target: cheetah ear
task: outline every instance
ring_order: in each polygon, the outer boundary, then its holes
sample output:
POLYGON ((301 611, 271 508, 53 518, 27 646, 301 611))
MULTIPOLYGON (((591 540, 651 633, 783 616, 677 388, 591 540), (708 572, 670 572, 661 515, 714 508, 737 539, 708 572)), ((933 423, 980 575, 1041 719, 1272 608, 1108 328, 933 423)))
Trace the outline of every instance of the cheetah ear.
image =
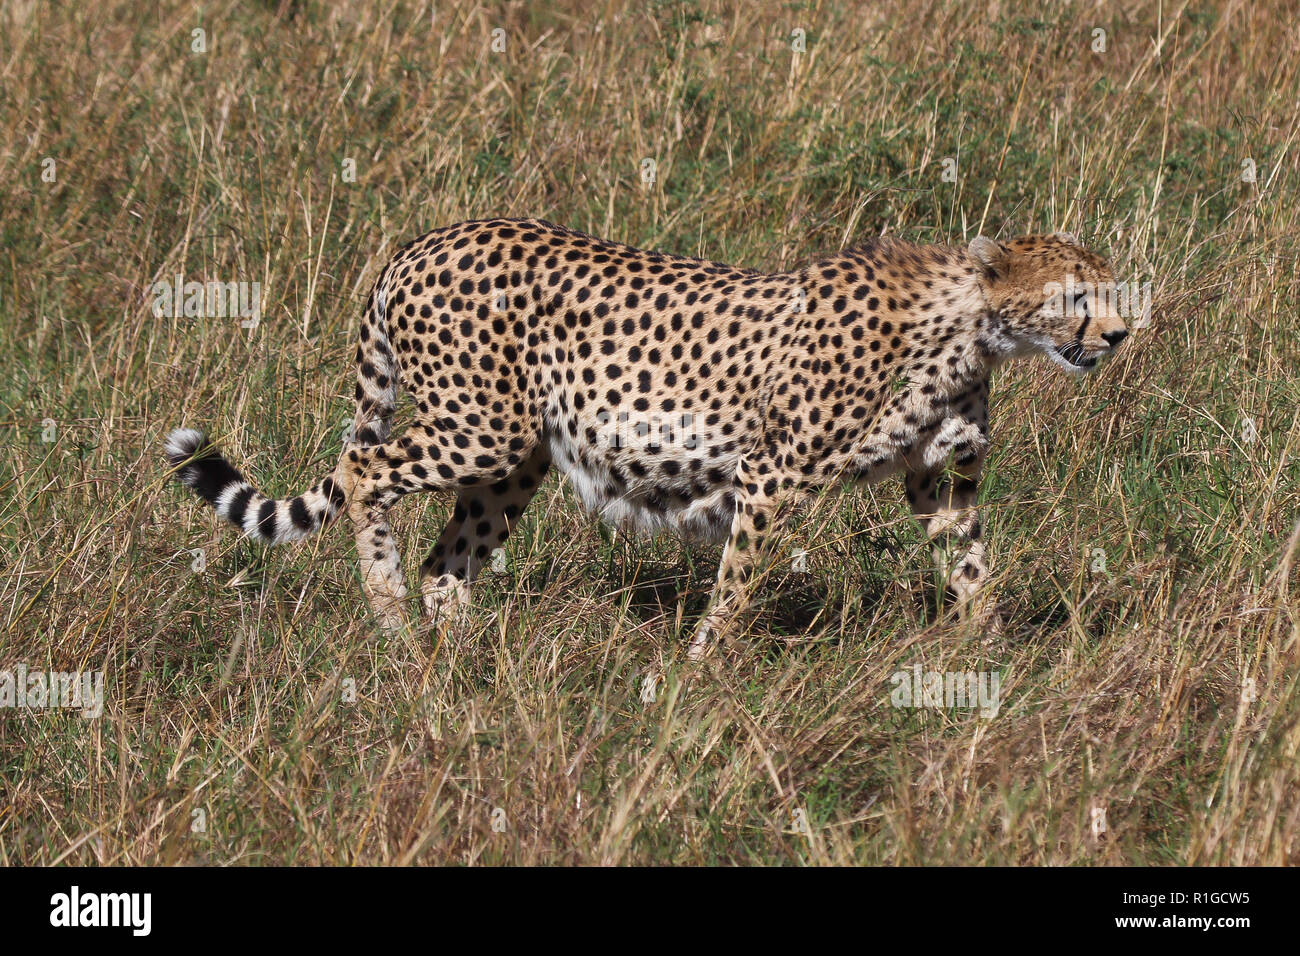
POLYGON ((995 241, 983 236, 978 236, 969 243, 968 252, 973 259, 983 267, 987 275, 991 277, 996 277, 1006 264, 1009 254, 1007 248, 995 241))
POLYGON ((1078 238, 1072 233, 1062 231, 1053 234, 1053 238, 1068 244, 1078 246, 1078 238))

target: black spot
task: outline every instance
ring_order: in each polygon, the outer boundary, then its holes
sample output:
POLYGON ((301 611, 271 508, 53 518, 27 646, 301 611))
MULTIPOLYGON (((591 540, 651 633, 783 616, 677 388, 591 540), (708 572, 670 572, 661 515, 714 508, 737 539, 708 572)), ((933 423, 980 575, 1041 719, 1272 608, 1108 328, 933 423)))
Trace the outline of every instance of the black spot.
POLYGON ((302 497, 295 497, 290 503, 290 517, 295 527, 301 530, 308 531, 313 528, 314 522, 307 508, 305 501, 302 497))
POLYGON ((260 508, 257 525, 259 533, 268 540, 274 539, 276 535, 276 517, 277 507, 274 500, 266 500, 260 508))

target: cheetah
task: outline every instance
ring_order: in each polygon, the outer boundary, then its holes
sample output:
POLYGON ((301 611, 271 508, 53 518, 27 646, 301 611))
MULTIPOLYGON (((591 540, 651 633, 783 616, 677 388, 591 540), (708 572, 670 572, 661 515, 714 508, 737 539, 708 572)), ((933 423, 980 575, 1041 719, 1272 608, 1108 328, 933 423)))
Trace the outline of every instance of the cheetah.
POLYGON ((1071 373, 1087 372, 1129 334, 1107 296, 1074 292, 1114 286, 1109 264, 1064 233, 999 241, 979 236, 964 248, 877 238, 791 272, 772 273, 638 249, 538 220, 492 219, 457 223, 425 234, 400 248, 375 281, 359 328, 355 418, 335 469, 304 494, 278 501, 261 495, 196 429, 177 429, 166 440, 165 455, 176 477, 251 538, 276 545, 316 533, 346 510, 357 543, 364 591, 381 627, 404 627, 407 583, 387 517, 390 506, 407 493, 436 490, 455 493, 452 517, 419 569, 423 611, 435 621, 464 608, 481 565, 508 537, 552 465, 566 475, 582 504, 616 526, 672 532, 724 546, 713 593, 687 650, 697 660, 734 634, 789 509, 808 493, 902 475, 909 505, 935 545, 935 558, 959 609, 973 608, 987 572, 976 495, 988 444, 989 373, 1007 360, 1040 352, 1071 373), (398 439, 389 437, 399 382, 414 398, 414 419, 398 439))

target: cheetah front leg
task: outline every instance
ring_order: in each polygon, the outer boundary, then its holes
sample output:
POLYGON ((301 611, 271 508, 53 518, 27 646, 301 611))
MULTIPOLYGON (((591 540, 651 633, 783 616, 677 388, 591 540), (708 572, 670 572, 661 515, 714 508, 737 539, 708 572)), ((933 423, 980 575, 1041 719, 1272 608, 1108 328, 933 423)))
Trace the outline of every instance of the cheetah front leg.
POLYGON ((987 572, 979 513, 977 508, 978 486, 983 460, 983 456, 974 456, 948 469, 943 468, 923 469, 909 472, 906 479, 906 494, 914 514, 923 526, 934 545, 934 559, 941 578, 954 595, 959 614, 965 619, 978 612, 980 596, 987 572))
POLYGON ((695 662, 707 656, 715 646, 723 643, 738 630, 750 602, 757 572, 763 568, 768 558, 763 531, 771 526, 772 512, 768 503, 747 502, 737 507, 729 537, 724 549, 708 611, 698 627, 688 650, 688 658, 695 662))
MULTIPOLYGON (((785 519, 791 499, 790 494, 773 492, 778 484, 769 465, 742 462, 737 475, 737 502, 728 539, 724 549, 709 609, 697 629, 688 650, 688 658, 693 661, 701 660, 738 631, 749 608, 753 591, 770 562, 773 542, 785 519)), ((787 490, 791 482, 783 482, 787 490)))

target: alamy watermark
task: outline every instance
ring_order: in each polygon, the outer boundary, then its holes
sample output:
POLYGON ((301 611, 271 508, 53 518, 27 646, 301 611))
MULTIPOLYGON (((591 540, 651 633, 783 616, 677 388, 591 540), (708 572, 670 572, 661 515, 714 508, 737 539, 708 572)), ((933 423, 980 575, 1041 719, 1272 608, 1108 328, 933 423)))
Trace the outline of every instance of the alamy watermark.
POLYGON ((172 281, 158 281, 151 286, 150 293, 153 297, 152 314, 158 318, 200 317, 215 318, 240 318, 242 327, 252 329, 260 323, 262 295, 261 284, 257 282, 185 281, 182 275, 176 275, 172 281))
POLYGON ((596 415, 598 437, 605 447, 616 449, 654 449, 674 447, 692 450, 700 446, 701 440, 697 431, 696 416, 689 413, 660 416, 653 413, 637 414, 621 411, 612 414, 603 408, 596 415))
POLYGON ((80 709, 83 717, 96 718, 102 716, 104 700, 104 676, 102 671, 87 672, 29 671, 25 664, 19 664, 14 670, 0 670, 0 708, 20 708, 34 710, 59 709, 80 709))
POLYGON ((1123 281, 1112 283, 1075 282, 1071 276, 1065 283, 1049 282, 1043 285, 1048 307, 1055 314, 1071 317, 1102 314, 1137 320, 1134 327, 1143 328, 1150 322, 1152 303, 1152 285, 1150 281, 1140 283, 1123 281))
POLYGON ((919 663, 910 668, 896 672, 889 678, 892 685, 891 702, 895 708, 928 708, 945 709, 958 708, 979 709, 980 717, 995 718, 1000 708, 1001 673, 997 672, 951 672, 923 671, 919 663))
POLYGON ((151 931, 152 895, 147 892, 81 892, 79 885, 72 885, 67 893, 55 893, 50 899, 51 910, 49 918, 50 926, 58 928, 99 927, 118 927, 129 928, 135 937, 148 936, 151 931))

